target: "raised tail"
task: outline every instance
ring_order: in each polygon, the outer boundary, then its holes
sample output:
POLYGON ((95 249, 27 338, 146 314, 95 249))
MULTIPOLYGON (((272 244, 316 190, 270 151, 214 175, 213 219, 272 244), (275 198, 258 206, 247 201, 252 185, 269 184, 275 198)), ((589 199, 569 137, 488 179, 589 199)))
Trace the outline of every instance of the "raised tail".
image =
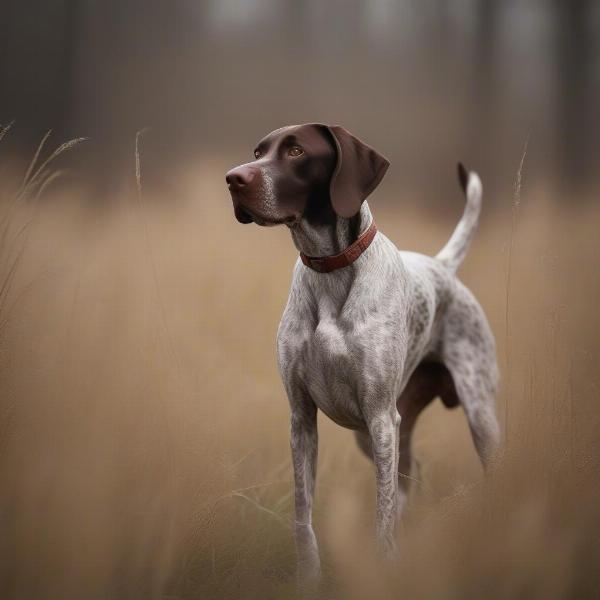
POLYGON ((468 172, 460 162, 458 168, 459 181, 466 197, 466 205, 461 219, 449 240, 436 257, 441 262, 454 272, 458 269, 465 257, 478 224, 482 200, 482 185, 479 176, 473 171, 468 172))

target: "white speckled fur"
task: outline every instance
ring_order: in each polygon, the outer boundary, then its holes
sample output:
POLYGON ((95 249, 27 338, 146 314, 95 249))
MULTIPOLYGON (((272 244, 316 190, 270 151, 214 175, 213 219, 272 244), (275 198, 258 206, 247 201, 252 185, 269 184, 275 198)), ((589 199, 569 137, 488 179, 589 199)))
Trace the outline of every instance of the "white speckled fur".
POLYGON ((273 180, 268 170, 266 169, 261 169, 261 173, 263 185, 262 190, 263 206, 265 211, 267 215, 270 215, 272 212, 276 202, 273 180))
MULTIPOLYGON (((311 518, 317 458, 317 408, 342 426, 356 430, 359 444, 375 463, 377 489, 377 536, 385 552, 393 554, 395 546, 394 526, 406 499, 407 471, 410 467, 410 436, 414 419, 405 427, 396 405, 415 370, 424 359, 440 361, 451 374, 459 401, 467 414, 476 448, 485 464, 498 442, 499 431, 494 408, 494 396, 498 380, 494 340, 480 305, 455 275, 476 228, 481 200, 481 184, 475 173, 469 175, 465 213, 445 249, 435 258, 400 250, 379 231, 370 246, 351 266, 329 273, 317 273, 297 261, 294 269, 290 296, 277 333, 278 365, 291 406, 291 443, 295 480, 296 532, 300 577, 316 577, 320 570, 319 552, 311 518)), ((348 221, 339 217, 334 225, 317 229, 302 221, 290 228, 295 245, 307 254, 320 256, 337 253, 351 243, 348 221)), ((364 232, 373 221, 367 202, 362 203, 359 232, 364 232)))

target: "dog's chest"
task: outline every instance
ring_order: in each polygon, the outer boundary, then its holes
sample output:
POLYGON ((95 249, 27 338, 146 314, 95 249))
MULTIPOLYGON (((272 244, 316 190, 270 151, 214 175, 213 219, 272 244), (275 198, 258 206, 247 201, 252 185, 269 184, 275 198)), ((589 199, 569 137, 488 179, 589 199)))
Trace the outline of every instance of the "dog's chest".
POLYGON ((349 321, 331 316, 326 316, 311 322, 289 314, 284 316, 280 328, 278 346, 280 370, 288 391, 300 389, 306 390, 319 409, 339 425, 354 429, 361 429, 365 427, 363 403, 373 390, 380 392, 389 387, 390 395, 398 384, 397 376, 401 355, 390 331, 382 337, 383 328, 373 319, 362 321, 356 318, 349 321))
MULTIPOLYGON (((357 273, 340 270, 337 275, 322 280, 303 266, 296 269, 288 302, 278 331, 278 358, 280 370, 291 403, 300 402, 307 393, 319 409, 341 426, 362 430, 369 412, 388 404, 399 395, 407 349, 406 328, 405 291, 402 266, 395 248, 391 247, 389 260, 380 262, 379 270, 365 268, 357 273)), ((384 254, 387 248, 382 237, 379 247, 375 243, 368 251, 384 254)))
POLYGON ((316 327, 305 330, 302 336, 285 340, 286 369, 282 369, 283 378, 294 378, 292 385, 300 384, 309 394, 311 398, 323 412, 338 424, 351 428, 362 427, 364 423, 358 400, 357 387, 361 362, 361 351, 354 336, 333 320, 326 319, 319 322, 316 327))

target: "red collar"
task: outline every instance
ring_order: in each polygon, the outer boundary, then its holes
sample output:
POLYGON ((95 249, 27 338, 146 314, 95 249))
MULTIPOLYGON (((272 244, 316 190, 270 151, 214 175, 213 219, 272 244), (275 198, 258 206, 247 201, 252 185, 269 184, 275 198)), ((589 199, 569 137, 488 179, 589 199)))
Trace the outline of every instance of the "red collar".
POLYGON ((310 257, 301 252, 300 257, 304 265, 320 273, 326 273, 349 266, 358 259, 361 255, 371 244, 377 232, 377 229, 373 221, 366 231, 353 243, 341 253, 336 255, 321 257, 310 257))

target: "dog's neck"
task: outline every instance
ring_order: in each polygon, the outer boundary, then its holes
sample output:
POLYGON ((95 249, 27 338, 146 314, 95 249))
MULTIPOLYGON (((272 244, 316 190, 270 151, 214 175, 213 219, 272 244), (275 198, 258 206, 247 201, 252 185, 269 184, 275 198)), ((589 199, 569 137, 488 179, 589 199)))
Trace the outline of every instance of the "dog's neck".
POLYGON ((372 222, 373 218, 366 200, 362 205, 360 212, 353 218, 345 218, 334 215, 330 222, 319 224, 312 224, 304 218, 290 228, 294 244, 298 250, 308 256, 315 257, 322 257, 335 255, 341 253, 347 248, 362 234, 368 229, 372 222))

